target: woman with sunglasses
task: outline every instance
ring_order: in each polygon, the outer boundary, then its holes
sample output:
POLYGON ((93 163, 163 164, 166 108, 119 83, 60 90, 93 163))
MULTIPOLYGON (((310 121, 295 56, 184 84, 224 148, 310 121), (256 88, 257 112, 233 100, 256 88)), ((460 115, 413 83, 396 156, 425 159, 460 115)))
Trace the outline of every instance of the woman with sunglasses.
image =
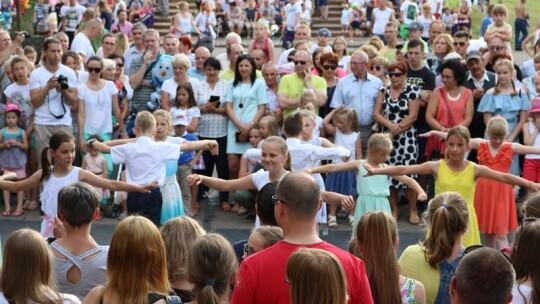
MULTIPOLYGON (((115 63, 115 71, 113 79, 108 79, 113 81, 115 85, 118 90, 117 96, 120 112, 120 117, 124 123, 129 113, 129 102, 133 94, 133 90, 129 83, 129 76, 124 75, 124 56, 113 54, 107 57, 115 63)), ((126 132, 119 132, 119 138, 127 138, 128 136, 126 132)))
MULTIPOLYGON (((324 52, 320 57, 319 61, 322 68, 322 77, 326 80, 327 86, 327 92, 328 100, 331 101, 333 97, 339 78, 336 74, 337 74, 337 70, 345 71, 338 68, 339 61, 338 57, 335 53, 329 52, 324 52)), ((319 116, 324 118, 331 111, 330 106, 330 102, 326 102, 324 106, 319 108, 319 116)))
MULTIPOLYGON (((384 132, 388 132, 392 134, 393 149, 388 158, 388 163, 393 166, 398 165, 403 165, 407 166, 416 164, 418 151, 416 127, 413 125, 417 118, 420 105, 420 90, 418 86, 406 83, 408 68, 407 63, 403 61, 397 61, 389 66, 390 84, 383 87, 378 96, 375 107, 374 116, 375 121, 381 126, 384 132)), ((391 205, 393 216, 397 219, 399 213, 397 203, 397 198, 400 190, 404 188, 409 206, 409 222, 415 225, 419 223, 419 219, 416 206, 417 196, 415 192, 405 184, 395 179, 391 179, 390 192, 389 200, 391 205)))
MULTIPOLYGON (((328 51, 323 48, 317 48, 312 55, 313 64, 312 73, 314 75, 323 77, 322 76, 324 72, 323 63, 321 60, 323 54, 328 53, 334 54, 332 52, 328 51)), ((345 77, 347 73, 342 69, 337 67, 339 60, 338 60, 336 64, 331 64, 330 67, 336 66, 335 67, 332 71, 334 75, 335 75, 339 78, 341 78, 345 77)))
MULTIPOLYGON (((113 129, 112 120, 112 114, 113 112, 119 124, 119 129, 121 133, 125 132, 125 126, 122 119, 117 96, 118 90, 113 82, 101 79, 101 73, 103 69, 103 61, 98 57, 93 56, 88 59, 87 64, 88 80, 82 84, 78 86, 78 133, 80 149, 84 152, 86 151, 86 140, 93 135, 99 135, 106 141, 110 141, 113 129)), ((112 159, 108 155, 107 160, 109 174, 112 172, 112 159)))
POLYGON ((379 78, 382 82, 384 86, 389 85, 391 84, 390 79, 387 74, 387 71, 389 66, 389 62, 386 58, 379 56, 377 56, 370 61, 370 65, 369 69, 371 74, 379 78))

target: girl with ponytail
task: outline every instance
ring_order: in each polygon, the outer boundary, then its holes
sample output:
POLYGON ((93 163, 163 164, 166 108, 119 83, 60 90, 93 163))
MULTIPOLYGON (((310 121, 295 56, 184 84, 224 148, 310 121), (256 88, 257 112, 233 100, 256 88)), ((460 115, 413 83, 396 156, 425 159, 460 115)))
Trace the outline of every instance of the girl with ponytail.
POLYGON ((0 180, 0 189, 16 192, 34 188, 42 185, 43 189, 40 195, 44 217, 41 227, 41 232, 44 237, 53 237, 53 232, 54 220, 58 213, 57 206, 58 193, 64 186, 78 181, 85 182, 97 188, 103 188, 115 191, 131 191, 147 193, 151 188, 157 185, 154 183, 143 185, 133 185, 122 182, 107 180, 79 167, 73 166, 73 161, 75 157, 75 141, 71 134, 64 132, 57 132, 51 136, 49 143, 49 147, 43 150, 41 156, 42 169, 37 171, 30 177, 21 181, 15 182, 0 180), (52 161, 49 161, 49 154, 52 161))

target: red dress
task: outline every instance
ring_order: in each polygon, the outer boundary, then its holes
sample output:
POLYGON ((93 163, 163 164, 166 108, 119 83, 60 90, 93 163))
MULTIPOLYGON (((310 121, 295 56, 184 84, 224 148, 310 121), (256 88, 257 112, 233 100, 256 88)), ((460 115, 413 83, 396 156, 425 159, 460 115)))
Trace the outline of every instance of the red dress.
MULTIPOLYGON (((486 234, 505 235, 517 229, 517 220, 516 207, 513 186, 505 183, 479 178, 476 183, 476 188, 474 201, 474 205, 477 214, 479 229, 482 233, 486 234)), ((481 143, 478 147, 478 158, 479 164, 486 166, 493 170, 504 173, 509 173, 512 162, 513 153, 511 143, 504 143, 495 156, 491 155, 488 141, 481 143)))

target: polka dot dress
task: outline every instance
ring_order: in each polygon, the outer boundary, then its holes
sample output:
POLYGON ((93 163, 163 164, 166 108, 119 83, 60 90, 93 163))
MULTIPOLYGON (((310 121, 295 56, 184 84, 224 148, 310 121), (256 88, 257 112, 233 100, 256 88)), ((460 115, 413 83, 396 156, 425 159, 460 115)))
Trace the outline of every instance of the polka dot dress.
MULTIPOLYGON (((385 94, 382 107, 382 115, 387 119, 393 123, 399 123, 408 116, 409 108, 409 101, 418 99, 420 95, 419 87, 415 85, 406 85, 399 96, 396 100, 392 99, 390 95, 391 90, 390 86, 386 86, 383 90, 385 90, 385 94)), ((393 137, 393 149, 389 156, 387 163, 392 166, 401 165, 414 165, 416 162, 418 152, 417 135, 416 129, 413 125, 411 128, 393 137)), ((398 189, 401 188, 408 188, 408 186, 394 179, 391 179, 391 187, 398 189)), ((383 132, 389 132, 389 130, 383 127, 383 132)), ((416 178, 416 175, 412 175, 411 178, 416 178)))

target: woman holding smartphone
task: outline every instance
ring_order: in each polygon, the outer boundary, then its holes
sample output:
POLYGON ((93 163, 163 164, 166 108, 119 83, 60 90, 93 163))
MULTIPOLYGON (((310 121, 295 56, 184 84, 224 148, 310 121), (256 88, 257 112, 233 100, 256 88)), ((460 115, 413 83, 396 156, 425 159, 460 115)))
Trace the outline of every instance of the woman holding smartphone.
MULTIPOLYGON (((219 179, 229 179, 226 149, 227 145, 227 140, 228 120, 224 102, 227 92, 228 82, 218 77, 221 67, 219 60, 213 57, 208 57, 204 63, 203 67, 206 75, 206 79, 202 80, 198 86, 194 89, 196 101, 201 113, 201 117, 198 129, 199 139, 213 139, 217 141, 220 147, 219 155, 214 156, 210 153, 203 152, 203 157, 205 168, 201 175, 212 176, 215 165, 219 179)), ((219 194, 221 209, 227 211, 231 208, 228 202, 229 192, 224 191, 219 194)), ((200 203, 203 198, 204 193, 209 188, 201 184, 198 191, 196 209, 200 209, 200 203)), ((199 210, 192 210, 193 213, 199 210)))
POLYGON ((227 142, 227 154, 230 179, 238 179, 238 174, 240 161, 240 157, 247 149, 251 148, 248 138, 250 127, 261 119, 264 115, 267 102, 266 85, 264 81, 256 78, 256 65, 254 59, 249 55, 244 54, 239 56, 236 63, 234 80, 230 81, 228 85, 227 95, 225 99, 226 107, 226 111, 229 118, 227 142))

